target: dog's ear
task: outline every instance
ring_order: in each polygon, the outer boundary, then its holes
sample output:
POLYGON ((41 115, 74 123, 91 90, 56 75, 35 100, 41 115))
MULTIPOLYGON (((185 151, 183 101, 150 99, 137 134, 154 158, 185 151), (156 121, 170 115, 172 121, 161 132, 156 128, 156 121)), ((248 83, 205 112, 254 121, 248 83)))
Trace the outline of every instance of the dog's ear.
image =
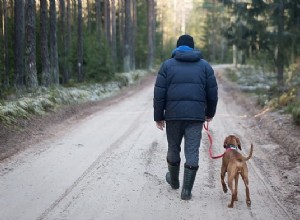
POLYGON ((236 137, 236 139, 239 150, 241 150, 241 143, 238 137, 236 137))
POLYGON ((226 148, 227 148, 227 141, 228 137, 226 137, 224 141, 223 147, 226 148))

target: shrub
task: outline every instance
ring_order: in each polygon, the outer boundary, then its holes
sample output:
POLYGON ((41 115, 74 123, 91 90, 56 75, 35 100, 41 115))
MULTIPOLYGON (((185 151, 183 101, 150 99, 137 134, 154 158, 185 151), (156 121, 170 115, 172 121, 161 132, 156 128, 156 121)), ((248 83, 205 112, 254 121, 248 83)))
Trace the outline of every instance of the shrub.
POLYGON ((298 104, 293 107, 292 110, 292 115, 293 119, 296 124, 296 125, 300 125, 300 102, 298 102, 298 104))
POLYGON ((232 69, 227 68, 225 74, 227 77, 228 78, 233 82, 237 82, 237 81, 239 78, 237 74, 237 71, 232 69))

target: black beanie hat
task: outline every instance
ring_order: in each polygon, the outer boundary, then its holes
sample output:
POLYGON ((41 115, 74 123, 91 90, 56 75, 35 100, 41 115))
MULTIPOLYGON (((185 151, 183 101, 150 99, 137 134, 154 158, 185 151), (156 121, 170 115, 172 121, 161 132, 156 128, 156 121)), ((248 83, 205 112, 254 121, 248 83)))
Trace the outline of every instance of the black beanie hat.
POLYGON ((194 41, 192 36, 185 34, 186 35, 182 35, 178 38, 177 43, 177 47, 181 46, 185 45, 183 46, 188 46, 192 48, 194 48, 194 41))

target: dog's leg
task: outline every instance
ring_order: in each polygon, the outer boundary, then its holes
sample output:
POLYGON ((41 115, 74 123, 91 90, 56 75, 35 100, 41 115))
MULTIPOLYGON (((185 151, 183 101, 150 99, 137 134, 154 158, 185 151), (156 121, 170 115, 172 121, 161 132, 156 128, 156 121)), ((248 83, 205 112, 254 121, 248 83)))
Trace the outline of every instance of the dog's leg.
POLYGON ((224 180, 225 178, 226 170, 227 169, 222 166, 221 171, 221 182, 224 194, 225 193, 227 193, 228 189, 224 180))
POLYGON ((241 174, 246 188, 246 203, 248 207, 251 207, 250 190, 249 192, 249 181, 247 173, 248 173, 247 170, 243 170, 245 171, 241 173, 243 174, 241 174))
POLYGON ((238 196, 237 198, 238 190, 238 184, 239 174, 238 172, 235 176, 235 191, 234 189, 235 193, 235 196, 234 201, 238 201, 238 196))
POLYGON ((235 190, 233 188, 233 181, 235 177, 234 173, 233 173, 229 171, 228 172, 228 186, 232 194, 231 201, 228 205, 228 208, 233 208, 234 201, 235 197, 235 190))

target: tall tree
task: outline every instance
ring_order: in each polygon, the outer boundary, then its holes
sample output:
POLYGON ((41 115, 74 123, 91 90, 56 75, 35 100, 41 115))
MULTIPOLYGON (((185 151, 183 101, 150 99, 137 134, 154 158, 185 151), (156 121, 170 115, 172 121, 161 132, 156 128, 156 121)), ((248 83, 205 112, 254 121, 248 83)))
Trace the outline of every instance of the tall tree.
POLYGON ((60 12, 59 22, 60 24, 60 32, 59 36, 60 42, 59 40, 60 50, 60 69, 59 67, 62 77, 62 83, 65 84, 68 82, 67 62, 67 44, 66 39, 67 31, 66 33, 67 25, 65 13, 66 9, 65 4, 65 0, 60 0, 59 2, 60 8, 59 6, 60 12))
POLYGON ((96 30, 100 43, 101 41, 101 32, 102 26, 101 22, 102 23, 101 19, 102 15, 101 10, 101 0, 94 0, 96 1, 95 5, 96 9, 96 30))
MULTIPOLYGON (((125 25, 125 21, 124 16, 125 18, 125 12, 124 1, 122 0, 118 0, 118 35, 118 54, 124 55, 124 39, 125 25)), ((123 65, 124 59, 119 59, 120 67, 121 65, 120 69, 122 69, 124 65, 124 63, 123 65)))
POLYGON ((116 55, 117 51, 116 40, 116 9, 115 0, 111 0, 111 47, 112 59, 113 63, 117 63, 116 55))
POLYGON ((129 72, 131 69, 131 64, 132 62, 130 50, 131 42, 132 25, 131 8, 131 0, 125 0, 125 21, 124 40, 124 70, 125 72, 129 72))
POLYGON ((66 10, 66 40, 65 38, 66 46, 65 55, 67 60, 66 61, 66 74, 69 80, 71 77, 71 67, 69 59, 70 59, 71 49, 71 5, 70 0, 67 0, 66 3, 67 3, 66 10))
POLYGON ((37 73, 36 62, 36 5, 35 0, 26 0, 25 5, 25 10, 26 14, 25 18, 26 24, 25 30, 26 42, 25 67, 26 85, 29 88, 36 88, 38 85, 37 73))
POLYGON ((282 87, 284 84, 283 76, 284 72, 284 61, 285 57, 284 50, 284 25, 284 4, 283 0, 279 0, 277 4, 277 10, 275 10, 275 12, 277 15, 277 39, 276 44, 277 52, 275 56, 275 61, 277 69, 277 79, 278 85, 282 87))
POLYGON ((20 1, 15 1, 14 8, 14 38, 14 47, 15 45, 14 52, 14 69, 15 71, 14 80, 15 88, 20 89, 25 86, 24 85, 24 0, 18 0, 20 1))
POLYGON ((7 1, 3 1, 3 8, 4 32, 4 57, 5 65, 4 86, 6 88, 8 88, 10 83, 9 80, 9 71, 10 67, 9 62, 9 55, 8 38, 8 18, 7 5, 7 1))
POLYGON ((155 4, 154 0, 148 0, 147 3, 147 18, 148 23, 147 28, 148 26, 148 53, 147 62, 147 66, 149 69, 153 68, 154 63, 155 45, 155 8, 155 4))
POLYGON ((135 70, 136 64, 135 54, 136 48, 136 43, 137 25, 137 4, 136 0, 132 0, 131 5, 131 27, 132 29, 130 35, 130 51, 131 61, 130 65, 131 70, 135 70))
MULTIPOLYGON (((3 19, 3 14, 4 10, 3 7, 3 3, 4 2, 0 1, 0 48, 3 48, 4 46, 4 27, 3 20, 2 17, 3 19)), ((4 64, 4 54, 0 54, 0 85, 3 84, 4 80, 4 70, 3 66, 4 68, 3 62, 4 64)), ((1 92, 0 94, 1 96, 1 92)))
POLYGON ((42 67, 41 80, 41 85, 47 87, 52 83, 52 80, 50 68, 49 52, 48 45, 48 13, 47 0, 40 0, 40 34, 41 62, 42 67))
POLYGON ((58 59, 57 40, 57 31, 56 12, 56 1, 54 0, 50 0, 50 43, 49 41, 50 49, 50 63, 51 73, 53 78, 53 82, 55 85, 59 85, 59 68, 58 59))
POLYGON ((86 0, 87 9, 86 7, 87 13, 87 29, 90 34, 92 30, 92 21, 91 17, 92 15, 91 10, 92 6, 91 8, 91 4, 90 0, 86 0))
POLYGON ((106 0, 108 1, 104 1, 104 24, 106 36, 106 40, 109 45, 111 45, 111 9, 110 11, 111 7, 110 0, 106 0))
POLYGON ((80 0, 78 0, 78 19, 77 40, 77 47, 78 45, 77 52, 77 56, 78 54, 77 60, 78 58, 77 62, 78 66, 77 65, 78 76, 78 80, 79 82, 83 82, 84 78, 83 65, 83 41, 82 24, 82 1, 80 0))

